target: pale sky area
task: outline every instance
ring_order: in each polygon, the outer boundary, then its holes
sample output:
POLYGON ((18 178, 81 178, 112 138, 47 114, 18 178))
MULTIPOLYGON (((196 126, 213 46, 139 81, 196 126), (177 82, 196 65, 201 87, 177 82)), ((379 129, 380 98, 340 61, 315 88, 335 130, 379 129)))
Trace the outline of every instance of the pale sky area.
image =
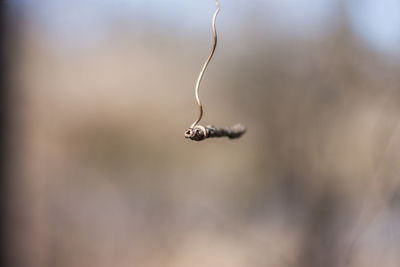
MULTIPOLYGON (((109 33, 115 23, 125 23, 135 31, 145 31, 149 27, 154 29, 178 32, 209 31, 210 19, 215 8, 214 0, 66 0, 15 0, 12 7, 17 10, 23 10, 28 17, 38 24, 41 29, 53 39, 66 45, 74 45, 90 44, 98 41, 109 33)), ((400 44, 400 0, 291 0, 219 0, 223 8, 219 20, 219 29, 225 32, 234 33, 236 28, 252 20, 252 14, 257 14, 257 26, 268 34, 274 34, 273 31, 283 35, 307 36, 311 34, 323 34, 324 31, 334 20, 341 2, 349 15, 354 30, 362 41, 368 46, 380 52, 398 52, 400 44)))

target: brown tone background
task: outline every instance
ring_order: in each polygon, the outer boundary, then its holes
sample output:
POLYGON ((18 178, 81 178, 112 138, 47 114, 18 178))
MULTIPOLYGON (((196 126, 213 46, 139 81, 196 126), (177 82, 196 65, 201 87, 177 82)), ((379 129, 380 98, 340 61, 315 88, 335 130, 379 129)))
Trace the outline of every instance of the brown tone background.
POLYGON ((264 13, 262 4, 249 1, 249 8, 243 10, 244 1, 220 1, 223 7, 219 20, 219 48, 205 76, 201 94, 205 109, 204 123, 225 126, 241 121, 249 130, 240 140, 209 140, 199 143, 184 140, 183 133, 197 115, 194 93, 194 82, 211 44, 210 20, 214 7, 212 1, 202 2, 192 0, 189 5, 200 6, 205 9, 193 10, 193 18, 180 5, 166 10, 167 3, 146 11, 157 19, 147 18, 134 8, 122 13, 125 4, 104 13, 97 30, 104 35, 90 41, 94 31, 76 21, 92 13, 90 5, 101 5, 105 1, 76 4, 43 2, 41 7, 28 1, 20 5, 11 5, 9 11, 13 32, 9 51, 12 55, 12 161, 8 191, 10 211, 7 217, 8 249, 12 266, 51 267, 167 266, 174 267, 331 266, 398 266, 400 261, 400 197, 399 54, 376 51, 356 34, 346 1, 335 1, 329 22, 322 28, 291 24, 292 31, 281 30, 280 23, 267 16, 274 12, 274 2, 268 6, 269 14, 264 13), (180 24, 165 22, 162 14, 174 11, 184 19, 180 24), (48 28, 64 19, 65 13, 74 15, 60 23, 66 28, 48 28), (41 17, 53 16, 43 22, 41 17))

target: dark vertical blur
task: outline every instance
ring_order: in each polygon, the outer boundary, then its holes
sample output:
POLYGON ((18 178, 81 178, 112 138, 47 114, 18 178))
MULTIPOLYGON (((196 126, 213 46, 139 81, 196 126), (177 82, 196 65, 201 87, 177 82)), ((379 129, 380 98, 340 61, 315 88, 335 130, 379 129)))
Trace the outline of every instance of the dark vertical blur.
POLYGON ((8 197, 7 192, 7 184, 9 160, 9 141, 8 143, 10 122, 9 121, 9 88, 7 79, 8 63, 6 49, 7 51, 7 26, 8 26, 6 17, 5 4, 3 0, 0 3, 0 149, 1 153, 0 158, 0 212, 1 238, 1 243, 0 247, 1 251, 0 264, 2 266, 7 266, 6 256, 8 255, 7 250, 6 225, 5 219, 6 215, 8 197))

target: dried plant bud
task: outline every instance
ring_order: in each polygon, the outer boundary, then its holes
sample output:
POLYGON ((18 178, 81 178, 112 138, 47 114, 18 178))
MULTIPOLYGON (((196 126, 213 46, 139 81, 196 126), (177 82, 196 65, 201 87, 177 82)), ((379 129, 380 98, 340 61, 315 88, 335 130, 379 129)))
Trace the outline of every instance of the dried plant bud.
POLYGON ((187 138, 196 141, 200 141, 208 138, 217 137, 227 137, 231 139, 239 138, 240 137, 246 132, 246 128, 242 125, 241 124, 237 124, 231 127, 221 128, 219 128, 210 125, 205 127, 201 126, 196 126, 187 130, 185 133, 185 138, 187 138))

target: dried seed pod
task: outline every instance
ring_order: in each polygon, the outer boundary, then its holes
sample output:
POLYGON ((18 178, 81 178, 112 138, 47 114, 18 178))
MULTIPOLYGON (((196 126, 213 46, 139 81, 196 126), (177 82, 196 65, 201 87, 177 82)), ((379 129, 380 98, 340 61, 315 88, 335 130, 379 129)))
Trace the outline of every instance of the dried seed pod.
POLYGON ((204 140, 208 138, 219 137, 228 137, 229 139, 233 139, 241 137, 246 131, 246 129, 243 125, 239 124, 237 124, 231 127, 219 128, 218 128, 214 126, 205 126, 207 127, 200 126, 196 126, 187 130, 185 133, 185 138, 187 138, 196 141, 200 141, 204 140))

